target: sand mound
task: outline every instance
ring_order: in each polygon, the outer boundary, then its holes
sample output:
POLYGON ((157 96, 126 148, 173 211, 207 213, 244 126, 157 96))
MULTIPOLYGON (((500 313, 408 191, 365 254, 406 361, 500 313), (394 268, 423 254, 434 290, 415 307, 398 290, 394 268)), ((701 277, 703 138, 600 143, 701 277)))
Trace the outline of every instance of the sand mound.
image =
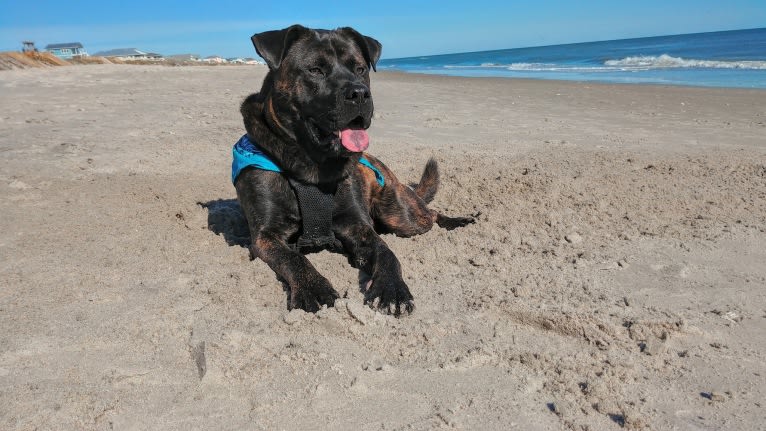
POLYGON ((44 52, 32 52, 28 53, 12 52, 2 52, 0 55, 0 70, 24 69, 34 67, 65 66, 71 64, 50 53, 44 52))
POLYGON ((82 57, 77 57, 70 60, 69 59, 69 63, 74 64, 111 64, 116 63, 112 59, 104 57, 96 56, 84 56, 82 57))

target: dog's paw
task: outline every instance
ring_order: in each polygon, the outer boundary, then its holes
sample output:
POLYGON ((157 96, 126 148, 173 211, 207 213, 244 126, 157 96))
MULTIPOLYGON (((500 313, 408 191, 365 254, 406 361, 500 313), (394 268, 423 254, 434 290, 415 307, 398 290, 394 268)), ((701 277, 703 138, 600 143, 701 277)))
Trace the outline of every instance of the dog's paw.
POLYGON ((365 293, 365 299, 364 303, 370 306, 388 314, 392 314, 398 317, 403 313, 410 314, 414 311, 415 306, 413 297, 405 283, 400 280, 373 279, 365 293))
POLYGON ((436 221, 437 225, 447 230, 451 230, 469 225, 475 223, 477 217, 481 214, 480 212, 470 217, 450 217, 438 214, 436 221))
POLYGON ((299 308, 309 312, 317 312, 324 304, 329 307, 334 306, 335 300, 339 298, 338 294, 327 280, 323 278, 305 284, 300 287, 291 289, 289 309, 294 309, 299 308))

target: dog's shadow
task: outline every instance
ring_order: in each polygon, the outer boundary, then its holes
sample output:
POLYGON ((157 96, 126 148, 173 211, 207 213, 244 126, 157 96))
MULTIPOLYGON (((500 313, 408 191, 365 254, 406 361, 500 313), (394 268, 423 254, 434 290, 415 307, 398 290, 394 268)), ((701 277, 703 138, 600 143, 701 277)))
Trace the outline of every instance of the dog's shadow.
POLYGON ((249 248, 251 241, 248 225, 239 203, 236 199, 219 199, 211 201, 196 203, 202 207, 208 210, 208 229, 217 235, 222 236, 228 245, 249 248))

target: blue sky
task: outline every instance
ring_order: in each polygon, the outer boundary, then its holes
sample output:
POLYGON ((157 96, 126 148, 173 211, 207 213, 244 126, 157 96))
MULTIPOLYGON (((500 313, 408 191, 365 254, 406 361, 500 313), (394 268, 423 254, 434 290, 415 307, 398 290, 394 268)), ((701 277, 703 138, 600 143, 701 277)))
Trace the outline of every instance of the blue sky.
POLYGON ((34 40, 40 49, 50 43, 81 42, 90 53, 108 49, 132 47, 161 54, 194 53, 206 56, 215 54, 227 57, 256 56, 248 37, 257 32, 281 28, 297 23, 316 28, 351 26, 383 43, 383 58, 475 51, 673 34, 766 27, 766 0, 719 0, 567 1, 563 0, 513 1, 462 0, 458 2, 381 0, 373 1, 247 1, 228 0, 206 1, 191 0, 183 1, 72 1, 0 0, 0 51, 20 49, 21 40, 34 40))

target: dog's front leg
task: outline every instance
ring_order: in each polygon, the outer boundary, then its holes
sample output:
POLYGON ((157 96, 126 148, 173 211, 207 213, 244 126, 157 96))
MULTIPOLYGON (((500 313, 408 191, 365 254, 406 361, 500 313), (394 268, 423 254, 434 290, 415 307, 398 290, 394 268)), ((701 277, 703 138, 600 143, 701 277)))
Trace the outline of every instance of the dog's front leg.
POLYGON ((400 263, 394 254, 372 227, 358 225, 336 231, 336 235, 341 241, 350 258, 351 264, 371 275, 371 280, 365 291, 365 303, 388 313, 398 316, 403 312, 410 313, 414 310, 414 304, 413 297, 402 277, 401 267, 400 263))
POLYGON ((274 236, 266 234, 260 234, 253 242, 251 249, 253 255, 261 259, 288 285, 290 290, 289 309, 299 308, 309 312, 316 312, 324 305, 333 306, 335 301, 339 296, 332 286, 330 282, 317 271, 305 256, 287 246, 285 242, 274 236))

